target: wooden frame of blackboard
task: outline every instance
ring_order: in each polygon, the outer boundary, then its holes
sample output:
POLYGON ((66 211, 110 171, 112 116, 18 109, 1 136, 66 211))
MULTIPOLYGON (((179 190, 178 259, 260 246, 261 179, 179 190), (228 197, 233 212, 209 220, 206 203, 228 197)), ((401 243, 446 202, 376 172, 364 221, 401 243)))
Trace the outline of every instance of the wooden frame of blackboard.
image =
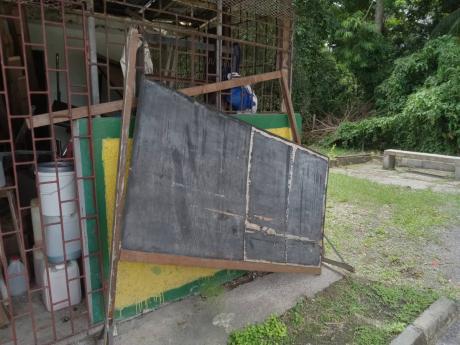
POLYGON ((125 261, 161 264, 187 266, 193 266, 211 268, 256 271, 277 272, 300 273, 305 273, 318 275, 321 274, 321 266, 307 266, 259 261, 252 261, 248 260, 242 261, 236 261, 216 259, 202 258, 187 256, 174 255, 127 250, 122 248, 120 255, 120 259, 125 261))
MULTIPOLYGON (((235 260, 207 258, 196 256, 189 256, 140 251, 121 248, 120 255, 120 260, 126 261, 159 264, 226 269, 274 272, 284 272, 314 274, 321 274, 321 259, 317 266, 258 260, 235 260)), ((251 79, 250 82, 253 83, 267 80, 278 79, 280 83, 284 101, 287 111, 294 143, 300 145, 300 138, 294 118, 294 114, 291 97, 288 86, 287 75, 287 71, 280 70, 273 72, 211 84, 183 89, 178 91, 188 96, 192 96, 214 92, 234 86, 235 84, 242 85, 247 84, 248 80, 241 84, 244 79, 251 79)), ((283 141, 290 141, 285 139, 283 141)))

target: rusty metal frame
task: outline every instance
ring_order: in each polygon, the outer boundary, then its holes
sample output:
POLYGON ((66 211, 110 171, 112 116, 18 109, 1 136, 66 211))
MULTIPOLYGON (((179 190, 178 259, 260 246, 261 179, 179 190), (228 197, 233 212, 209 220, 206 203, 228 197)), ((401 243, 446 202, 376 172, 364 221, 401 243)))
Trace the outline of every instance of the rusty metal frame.
MULTIPOLYGON (((80 184, 89 182, 92 201, 96 203, 96 185, 93 149, 93 118, 107 113, 104 105, 93 103, 91 52, 88 18, 94 18, 97 43, 104 42, 97 47, 99 54, 96 64, 99 74, 99 87, 101 102, 122 102, 123 78, 120 74, 118 59, 114 60, 114 52, 122 50, 129 27, 136 25, 148 42, 154 65, 154 72, 145 76, 176 89, 184 89, 215 83, 226 77, 215 66, 229 66, 232 60, 232 45, 237 44, 241 47, 242 61, 239 72, 243 76, 273 72, 284 68, 290 70, 291 43, 285 39, 292 36, 291 20, 282 16, 261 14, 247 6, 247 0, 222 0, 222 10, 217 7, 217 0, 161 0, 147 8, 126 0, 94 0, 94 7, 87 7, 85 2, 73 0, 5 0, 0 2, 0 26, 15 29, 15 37, 10 37, 0 28, 0 127, 5 123, 7 128, 0 128, 0 149, 11 154, 12 168, 11 183, 0 189, 0 194, 9 193, 17 223, 13 231, 9 230, 4 218, 0 217, 0 261, 7 286, 14 276, 7 276, 7 258, 3 255, 6 242, 12 237, 16 238, 23 263, 37 251, 46 251, 46 243, 34 247, 26 241, 25 232, 31 208, 20 196, 26 187, 20 183, 21 169, 30 169, 36 173, 40 159, 40 151, 44 149, 51 152, 51 159, 56 170, 60 162, 77 163, 74 154, 62 158, 56 145, 57 133, 53 121, 57 118, 67 123, 71 142, 87 141, 90 151, 90 174, 86 177, 75 171, 76 199, 63 201, 59 192, 60 222, 46 225, 39 205, 43 240, 48 226, 59 225, 63 239, 62 205, 71 201, 79 205, 83 197, 80 193, 80 184), (75 99, 80 99, 76 106, 83 106, 88 117, 86 136, 73 133, 75 99), (51 29, 57 31, 62 48, 61 65, 55 68, 50 56, 52 41, 48 36, 51 29), (55 99, 54 76, 57 72, 62 77, 66 107, 62 110, 53 109, 52 104, 55 99), (34 128, 36 112, 32 109, 39 97, 43 104, 41 113, 47 114, 47 124, 42 128, 34 128), (75 55, 83 62, 82 85, 75 85, 73 72, 75 55), (31 54, 36 51, 42 52, 43 65, 38 65, 31 54), (12 87, 12 76, 20 78, 21 86, 16 89, 12 87), (17 153, 25 148, 31 155, 23 160, 17 153), (39 88, 37 75, 41 71, 45 87, 39 88), (28 32, 32 23, 37 32, 28 32), (222 33, 216 29, 220 22, 222 33), (28 130, 26 124, 32 124, 28 130)), ((90 253, 83 250, 79 280, 83 281, 86 310, 77 314, 71 307, 67 308, 69 331, 63 333, 58 330, 59 313, 52 308, 50 315, 51 321, 47 328, 51 337, 43 339, 32 299, 47 288, 28 286, 23 314, 15 316, 16 307, 10 295, 7 299, 10 319, 9 337, 0 337, 0 345, 7 343, 26 345, 17 327, 21 317, 30 320, 30 343, 50 344, 83 332, 87 333, 99 330, 101 325, 91 321, 89 300, 93 294, 107 294, 107 284, 93 290, 88 282, 85 262, 96 257, 100 279, 103 283, 103 257, 98 214, 83 214, 77 206, 80 231, 79 241, 85 246, 84 224, 90 221, 95 223, 98 250, 90 253)), ((266 80, 254 86, 259 99, 259 112, 281 112, 282 88, 277 80, 266 80)), ((197 96, 200 101, 215 107, 224 112, 232 113, 224 99, 228 91, 218 90, 197 96)), ((44 185, 35 181, 36 195, 44 185)), ((53 307, 63 301, 52 301, 53 307)), ((67 256, 65 243, 63 243, 64 256, 67 256)), ((30 277, 26 264, 26 280, 30 277)), ((145 66, 137 66, 138 71, 145 66)), ((59 188, 59 178, 55 182, 59 188)))

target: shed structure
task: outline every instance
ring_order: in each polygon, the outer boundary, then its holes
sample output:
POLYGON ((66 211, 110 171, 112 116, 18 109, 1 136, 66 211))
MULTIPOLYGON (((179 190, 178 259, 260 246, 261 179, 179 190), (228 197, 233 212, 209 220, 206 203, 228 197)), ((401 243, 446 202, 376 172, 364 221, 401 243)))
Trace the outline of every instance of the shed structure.
MULTIPOLYGON (((121 100, 123 92, 124 48, 129 27, 137 27, 143 38, 137 63, 138 75, 176 89, 224 81, 233 73, 245 76, 281 70, 291 71, 293 10, 290 0, 19 0, 15 1, 1 0, 0 6, 0 174, 6 177, 0 179, 0 266, 7 293, 0 296, 0 306, 7 316, 6 327, 0 329, 0 345, 50 344, 73 336, 98 332, 102 327, 107 286, 110 231, 112 225, 120 125, 119 112, 104 104, 121 100), (42 295, 50 292, 51 264, 48 260, 47 235, 51 229, 60 230, 64 259, 69 260, 68 246, 78 244, 83 252, 76 260, 80 275, 73 277, 65 265, 66 285, 81 286, 81 302, 70 306, 70 290, 64 291, 65 299, 57 301, 51 297, 51 309, 46 311, 42 295), (49 184, 59 186, 62 182, 58 168, 62 165, 72 166, 74 194, 68 200, 58 191, 58 214, 52 222, 43 213, 40 196, 49 184), (63 213, 69 204, 75 204, 73 215, 78 236, 65 239, 67 216, 63 213), (56 171, 54 181, 40 182, 36 177, 42 162, 52 163, 56 171), (21 276, 27 289, 24 295, 15 298, 12 288, 13 280, 21 276), (24 270, 17 275, 8 274, 8 264, 16 255, 23 264, 24 270), (86 116, 76 118, 83 106, 86 116)), ((125 262, 119 264, 116 298, 116 318, 121 319, 141 314, 162 304, 197 292, 201 287, 224 282, 241 275, 242 271, 224 271, 204 268, 125 262)), ((257 114, 234 114, 240 119, 291 140, 291 135, 278 81, 272 80, 253 85, 258 101, 257 114)), ((198 96, 197 100, 225 113, 235 113, 226 101, 229 90, 198 96)), ((301 129, 301 119, 297 114, 297 126, 301 129)))

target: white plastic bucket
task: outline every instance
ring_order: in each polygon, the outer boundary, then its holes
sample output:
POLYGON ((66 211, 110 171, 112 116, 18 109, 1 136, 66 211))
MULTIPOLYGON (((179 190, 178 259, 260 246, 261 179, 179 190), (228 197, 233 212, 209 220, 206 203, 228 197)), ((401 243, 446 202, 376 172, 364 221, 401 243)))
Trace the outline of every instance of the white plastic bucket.
POLYGON ((78 259, 81 255, 81 241, 76 239, 80 238, 79 219, 77 214, 62 217, 64 237, 62 235, 60 220, 60 217, 50 216, 45 216, 43 217, 45 229, 46 253, 49 263, 58 264, 69 260, 78 259), (75 240, 65 244, 66 254, 66 258, 64 258, 63 241, 75 240), (53 225, 47 226, 47 224, 55 224, 53 225))
POLYGON ((60 198, 61 202, 62 215, 69 215, 76 212, 76 202, 63 202, 66 201, 76 199, 75 180, 75 175, 72 165, 63 163, 57 163, 57 174, 54 162, 49 162, 47 163, 42 163, 38 165, 38 177, 40 193, 40 199, 43 215, 50 216, 60 216, 59 206, 58 187, 57 181, 59 181, 60 198))
POLYGON ((81 290, 80 279, 74 279, 80 276, 78 265, 76 261, 69 261, 67 264, 67 277, 69 281, 66 280, 65 264, 60 264, 55 266, 51 266, 49 270, 50 284, 48 284, 48 278, 45 270, 43 274, 43 280, 45 285, 50 287, 44 289, 43 300, 47 310, 51 311, 52 304, 54 311, 62 309, 71 305, 75 305, 81 303, 81 290), (70 297, 67 292, 67 284, 69 287, 70 297))
POLYGON ((41 223, 39 206, 38 202, 38 198, 36 198, 31 200, 31 213, 32 223, 33 233, 34 243, 36 244, 42 242, 42 230, 41 223))

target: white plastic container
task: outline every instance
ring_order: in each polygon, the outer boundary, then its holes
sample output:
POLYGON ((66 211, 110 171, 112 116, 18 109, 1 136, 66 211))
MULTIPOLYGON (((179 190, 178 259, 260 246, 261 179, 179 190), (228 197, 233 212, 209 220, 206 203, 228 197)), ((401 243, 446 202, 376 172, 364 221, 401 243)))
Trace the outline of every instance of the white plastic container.
POLYGON ((48 216, 44 216, 43 218, 45 225, 46 254, 50 263, 57 264, 70 260, 76 259, 81 256, 81 241, 76 239, 80 238, 79 219, 77 214, 62 217, 63 223, 64 238, 63 239, 61 228, 60 217, 48 216), (66 256, 64 259, 63 240, 67 241, 74 240, 65 244, 66 256), (46 224, 53 224, 58 222, 59 224, 48 226, 46 224))
POLYGON ((38 198, 36 198, 31 200, 31 214, 33 231, 34 243, 36 244, 42 242, 42 230, 41 223, 39 206, 39 202, 38 198))
POLYGON ((65 270, 66 264, 60 264, 55 266, 51 266, 49 270, 50 282, 49 286, 46 272, 43 273, 43 280, 45 285, 50 287, 44 289, 43 297, 43 301, 47 310, 50 311, 52 306, 54 311, 62 309, 71 305, 75 305, 81 303, 81 290, 80 279, 70 280, 78 277, 80 274, 78 265, 76 261, 69 261, 67 264, 67 273, 69 282, 67 283, 65 270), (70 296, 68 294, 67 285, 68 283, 70 296), (50 297, 50 289, 51 291, 51 300, 50 297))
POLYGON ((47 163, 42 163, 38 165, 38 177, 40 193, 40 199, 43 215, 50 216, 60 216, 59 204, 58 187, 57 180, 59 177, 59 185, 62 215, 69 215, 76 212, 76 202, 69 202, 61 203, 64 201, 76 199, 75 180, 75 176, 72 164, 57 163, 57 174, 54 162, 49 162, 47 163), (42 184, 45 182, 51 182, 49 183, 42 184))
POLYGON ((35 248, 41 246, 41 244, 37 242, 34 246, 33 253, 33 259, 35 278, 36 283, 38 287, 43 287, 43 274, 45 271, 45 260, 43 252, 41 249, 37 249, 35 248))
POLYGON ((25 268, 24 264, 20 261, 19 257, 12 257, 9 264, 7 269, 9 278, 8 282, 10 288, 10 292, 12 296, 18 296, 22 295, 26 292, 27 288, 27 282, 25 274, 25 268))

